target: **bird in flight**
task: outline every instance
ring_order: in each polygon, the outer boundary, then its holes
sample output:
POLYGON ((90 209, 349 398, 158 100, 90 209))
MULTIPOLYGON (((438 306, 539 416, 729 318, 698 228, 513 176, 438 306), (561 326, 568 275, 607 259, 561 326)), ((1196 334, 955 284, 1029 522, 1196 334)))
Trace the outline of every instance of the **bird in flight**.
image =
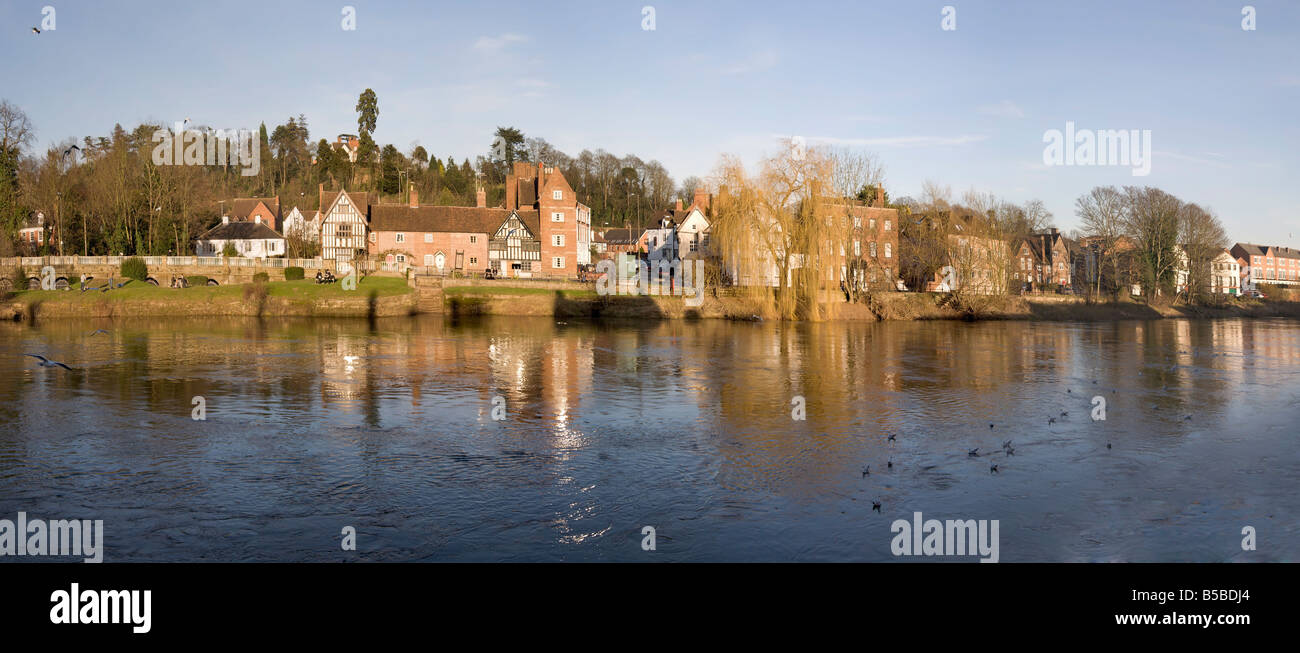
POLYGON ((40 29, 36 28, 37 27, 32 27, 32 32, 35 34, 39 34, 41 33, 40 29))
POLYGON ((71 368, 64 363, 50 360, 43 356, 29 353, 26 356, 37 358, 39 360, 38 364, 42 367, 61 367, 65 369, 71 370, 74 368, 71 368))

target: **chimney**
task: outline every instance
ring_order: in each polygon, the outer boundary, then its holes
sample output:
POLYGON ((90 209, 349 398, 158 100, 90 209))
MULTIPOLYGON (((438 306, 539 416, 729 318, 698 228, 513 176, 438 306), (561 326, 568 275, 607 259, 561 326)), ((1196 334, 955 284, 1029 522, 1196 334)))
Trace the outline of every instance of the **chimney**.
POLYGON ((876 188, 876 193, 875 202, 877 207, 885 207, 886 202, 885 199, 885 192, 883 187, 883 183, 877 183, 876 188))
POLYGON ((693 204, 698 207, 702 211, 707 211, 710 204, 710 196, 705 188, 700 187, 695 189, 694 193, 693 204))
POLYGON ((518 176, 513 171, 507 178, 505 185, 505 208, 509 210, 514 210, 518 208, 517 204, 518 190, 518 176))
POLYGON ((682 201, 679 197, 676 201, 676 211, 680 212, 683 208, 683 203, 682 201))
POLYGON ((409 186, 409 204, 410 208, 418 208, 419 204, 418 199, 419 199, 418 192, 414 187, 413 182, 409 186))
POLYGON ((481 187, 479 187, 476 192, 476 204, 477 208, 486 208, 486 194, 485 190, 481 187))

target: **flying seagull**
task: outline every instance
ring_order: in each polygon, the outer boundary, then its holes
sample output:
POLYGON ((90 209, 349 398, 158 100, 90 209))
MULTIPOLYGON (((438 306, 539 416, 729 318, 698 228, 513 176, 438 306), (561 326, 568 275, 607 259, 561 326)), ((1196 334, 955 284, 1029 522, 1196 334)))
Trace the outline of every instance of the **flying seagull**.
POLYGON ((43 356, 29 353, 24 355, 39 359, 39 366, 44 367, 63 367, 64 369, 73 370, 64 363, 50 360, 43 356))
POLYGON ((74 144, 73 144, 63 152, 63 156, 68 156, 75 150, 79 152, 82 151, 80 147, 74 144))
POLYGON ((977 454, 979 447, 972 449, 968 452, 968 456, 971 457, 978 457, 978 452, 977 454))
POLYGON ((39 34, 42 32, 36 27, 32 27, 32 32, 35 34, 39 34))

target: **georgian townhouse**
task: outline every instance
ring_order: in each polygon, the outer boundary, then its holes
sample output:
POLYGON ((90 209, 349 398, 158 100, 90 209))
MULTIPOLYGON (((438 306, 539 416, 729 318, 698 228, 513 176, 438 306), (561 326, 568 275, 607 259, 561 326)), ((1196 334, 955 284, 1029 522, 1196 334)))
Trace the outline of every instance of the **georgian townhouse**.
POLYGON ((898 210, 885 207, 883 186, 878 186, 875 201, 870 205, 858 199, 822 197, 818 207, 823 217, 840 221, 842 237, 840 242, 831 244, 832 260, 839 262, 829 270, 831 280, 861 291, 872 289, 893 288, 898 277, 898 210))

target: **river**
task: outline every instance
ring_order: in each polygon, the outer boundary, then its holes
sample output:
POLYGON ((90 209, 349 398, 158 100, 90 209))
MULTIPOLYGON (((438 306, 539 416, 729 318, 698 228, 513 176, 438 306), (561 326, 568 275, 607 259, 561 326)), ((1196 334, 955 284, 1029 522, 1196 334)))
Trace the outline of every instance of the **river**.
POLYGON ((103 519, 106 561, 877 561, 934 559, 893 555, 891 523, 923 512, 925 519, 999 520, 1000 561, 1300 561, 1300 323, 1283 320, 1166 320, 1099 323, 1014 322, 742 323, 711 320, 598 323, 548 318, 484 318, 457 322, 422 316, 374 320, 66 320, 0 325, 0 519, 103 519), (40 354, 74 368, 42 367, 24 353, 40 354), (356 530, 356 551, 341 549, 345 526, 356 530), (1242 550, 1244 527, 1256 531, 1256 549, 1242 550), (654 527, 655 549, 644 550, 644 526, 654 527), (1095 419, 1094 397, 1105 399, 1105 420, 1095 419))

